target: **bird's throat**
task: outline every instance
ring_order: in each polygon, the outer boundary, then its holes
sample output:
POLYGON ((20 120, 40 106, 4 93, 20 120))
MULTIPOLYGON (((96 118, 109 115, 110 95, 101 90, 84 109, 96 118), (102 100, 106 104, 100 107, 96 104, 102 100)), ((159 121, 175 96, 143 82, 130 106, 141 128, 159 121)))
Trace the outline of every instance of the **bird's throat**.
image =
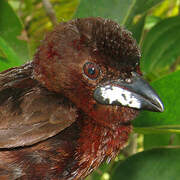
MULTIPOLYGON (((86 119, 83 119, 83 124, 81 121, 81 131, 79 135, 80 136, 78 140, 77 141, 78 147, 76 147, 76 152, 74 158, 76 165, 75 167, 78 167, 78 170, 75 168, 72 171, 74 174, 75 179, 83 178, 89 174, 101 164, 103 160, 107 159, 109 161, 108 162, 115 157, 116 157, 119 152, 127 143, 128 138, 130 133, 132 129, 132 125, 120 125, 116 127, 116 130, 113 129, 103 125, 102 123, 96 122, 91 119, 87 117, 86 119), (80 174, 83 174, 83 177, 79 177, 80 174)), ((72 174, 70 175, 68 176, 72 176, 72 174)))

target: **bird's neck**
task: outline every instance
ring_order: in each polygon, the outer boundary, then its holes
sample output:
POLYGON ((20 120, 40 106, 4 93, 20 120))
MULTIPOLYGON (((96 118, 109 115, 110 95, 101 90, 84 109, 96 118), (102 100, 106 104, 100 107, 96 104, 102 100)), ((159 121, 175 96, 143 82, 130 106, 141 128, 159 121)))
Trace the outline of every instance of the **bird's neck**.
MULTIPOLYGON (((83 119, 83 124, 82 122, 80 123, 81 129, 78 140, 77 141, 78 147, 76 147, 76 153, 75 157, 78 169, 78 174, 82 174, 87 175, 94 169, 100 165, 103 160, 107 158, 108 162, 118 154, 119 150, 123 148, 126 144, 129 134, 132 130, 132 126, 130 125, 120 125, 116 127, 116 130, 110 127, 105 126, 98 122, 101 122, 99 121, 95 121, 90 118, 86 117, 86 119, 83 119)), ((74 169, 74 173, 75 173, 77 169, 74 169)), ((78 180, 78 175, 76 176, 78 180)), ((111 125, 114 126, 116 125, 111 125)))
POLYGON ((61 172, 62 176, 62 179, 70 179, 71 176, 75 179, 85 178, 88 175, 101 164, 103 160, 107 159, 108 163, 112 158, 116 157, 119 152, 126 144, 130 133, 132 129, 130 122, 132 118, 137 115, 137 112, 131 111, 127 108, 125 108, 114 110, 111 107, 105 110, 103 106, 95 107, 89 114, 85 112, 80 110, 78 114, 78 118, 76 122, 72 126, 68 128, 64 131, 64 135, 61 134, 61 140, 63 136, 67 143, 73 145, 73 150, 69 153, 71 157, 66 166, 65 171, 61 172), (70 134, 77 139, 73 141, 68 141, 73 138, 66 139, 70 134))

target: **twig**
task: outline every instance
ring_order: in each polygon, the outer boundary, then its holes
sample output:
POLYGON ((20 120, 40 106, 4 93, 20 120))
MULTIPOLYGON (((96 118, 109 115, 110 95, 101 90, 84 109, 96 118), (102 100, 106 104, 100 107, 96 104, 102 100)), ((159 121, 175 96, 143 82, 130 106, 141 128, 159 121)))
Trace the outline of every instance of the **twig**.
POLYGON ((169 69, 170 69, 170 72, 174 72, 180 64, 180 55, 172 65, 171 65, 169 69))
POLYGON ((136 153, 137 151, 137 137, 138 137, 137 133, 133 133, 130 138, 130 140, 128 145, 124 150, 123 148, 122 152, 126 158, 127 157, 128 157, 136 153))
POLYGON ((57 24, 57 19, 53 8, 52 5, 49 0, 42 0, 42 3, 46 12, 47 15, 51 21, 53 25, 57 25, 58 23, 57 24))
POLYGON ((176 135, 174 134, 173 133, 170 137, 170 139, 168 145, 173 145, 174 140, 176 135))

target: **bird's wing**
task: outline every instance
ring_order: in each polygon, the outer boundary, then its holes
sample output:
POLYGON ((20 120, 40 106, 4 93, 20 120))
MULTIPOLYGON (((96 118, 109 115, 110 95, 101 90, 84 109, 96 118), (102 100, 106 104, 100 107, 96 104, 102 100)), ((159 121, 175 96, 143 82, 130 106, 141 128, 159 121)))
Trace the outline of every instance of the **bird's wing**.
POLYGON ((32 145, 39 142, 44 140, 57 134, 63 130, 68 127, 76 120, 77 114, 76 108, 63 96, 49 91, 39 85, 36 81, 29 77, 30 74, 23 74, 18 67, 2 73, 0 73, 0 148, 9 148, 23 146, 32 145), (17 69, 20 73, 17 77, 17 69))

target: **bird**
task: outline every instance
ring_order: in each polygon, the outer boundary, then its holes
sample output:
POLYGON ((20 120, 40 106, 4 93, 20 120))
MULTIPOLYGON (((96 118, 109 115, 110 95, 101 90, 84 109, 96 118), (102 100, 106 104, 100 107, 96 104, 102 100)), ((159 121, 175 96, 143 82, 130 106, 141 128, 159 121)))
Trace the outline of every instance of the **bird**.
POLYGON ((141 53, 137 43, 130 32, 112 20, 99 17, 89 17, 85 18, 79 18, 64 22, 59 23, 52 31, 47 33, 44 39, 35 53, 33 59, 18 67, 14 67, 6 70, 0 73, 0 180, 62 180, 83 179, 99 166, 105 160, 110 161, 118 155, 119 151, 127 145, 128 138, 133 128, 131 123, 137 116, 141 110, 146 110, 158 112, 163 112, 164 108, 163 104, 160 98, 147 81, 143 79, 143 75, 140 69, 140 63, 141 53))

